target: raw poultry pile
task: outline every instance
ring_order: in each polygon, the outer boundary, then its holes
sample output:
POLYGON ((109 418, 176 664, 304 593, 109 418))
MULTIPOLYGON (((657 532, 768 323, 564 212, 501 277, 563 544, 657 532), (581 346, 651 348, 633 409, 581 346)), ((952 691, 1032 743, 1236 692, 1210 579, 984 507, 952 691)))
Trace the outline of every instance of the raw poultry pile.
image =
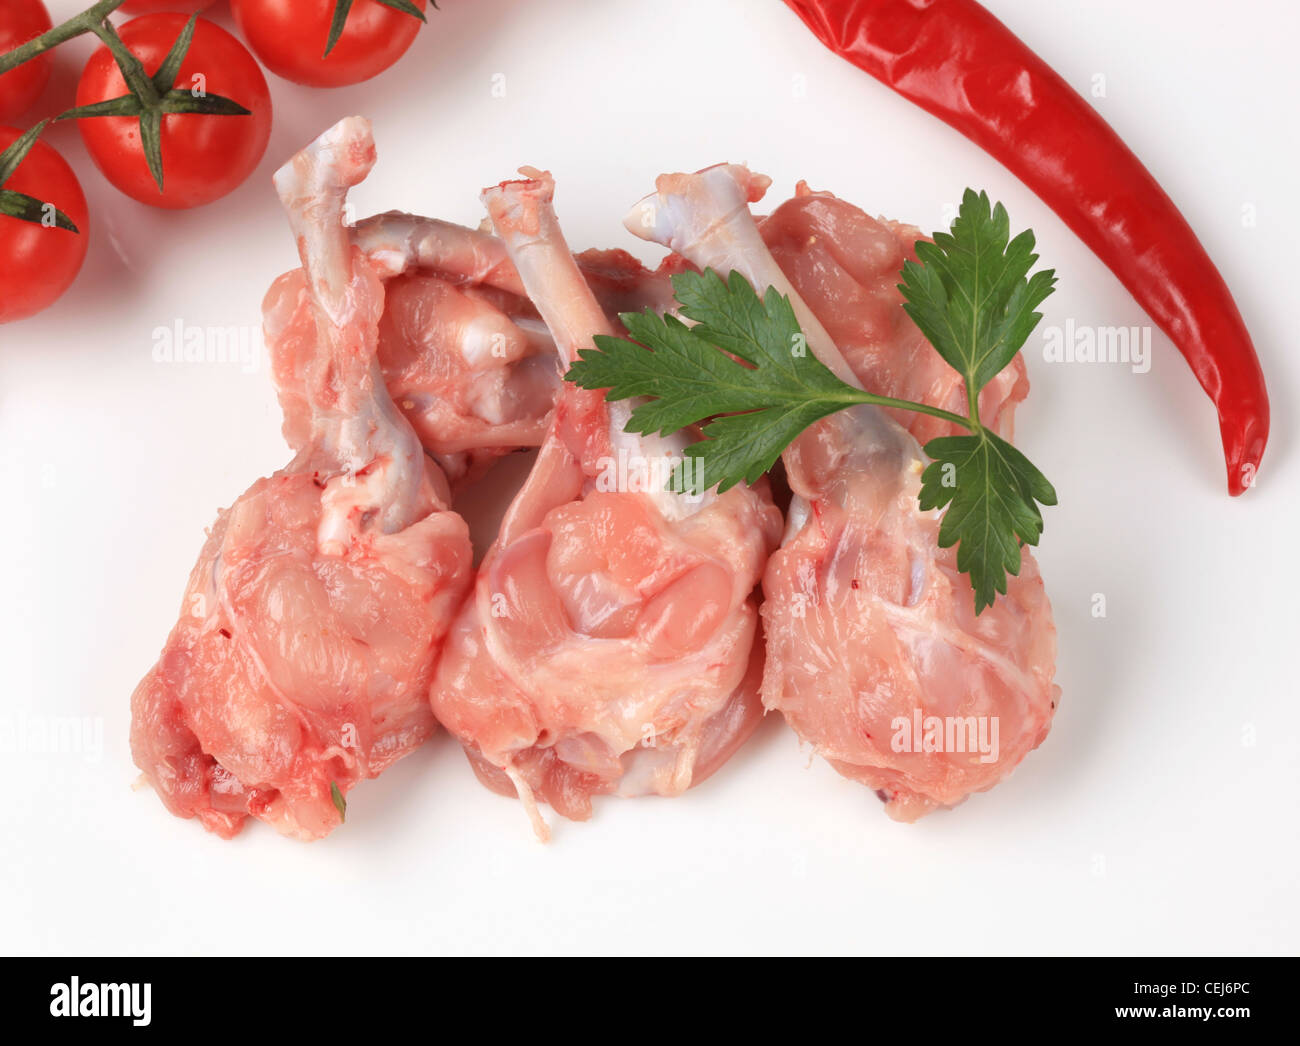
MULTIPOLYGON (((842 774, 875 789, 892 817, 906 822, 997 784, 1046 736, 1055 707, 1055 630, 1041 579, 1027 549, 1005 595, 979 616, 955 549, 936 544, 942 512, 918 508, 923 442, 953 427, 938 418, 859 405, 815 423, 784 452, 784 503, 767 478, 690 498, 648 481, 694 437, 641 435, 624 429, 631 407, 560 378, 596 335, 626 335, 620 313, 675 310, 670 274, 709 268, 788 295, 812 353, 845 382, 890 396, 961 405, 963 379, 926 345, 895 287, 917 230, 879 221, 829 194, 800 190, 763 220, 750 214, 768 180, 735 165, 664 177, 627 219, 627 229, 672 251, 653 272, 622 251, 571 252, 555 216, 551 175, 530 170, 483 193, 492 233, 394 212, 346 226, 345 196, 375 162, 368 122, 352 117, 330 129, 275 175, 303 264, 274 283, 264 303, 266 336, 293 460, 220 513, 191 576, 179 622, 133 698, 134 759, 170 810, 228 838, 252 815, 299 839, 321 838, 343 821, 346 793, 446 726, 486 786, 522 800, 540 837, 548 833, 540 804, 578 821, 591 815, 593 795, 677 795, 717 771, 773 709, 842 774), (541 448, 480 566, 473 567, 467 527, 451 504, 497 457, 523 447, 541 448), (995 754, 897 748, 894 723, 915 714, 996 722, 995 754)), ((979 396, 984 422, 1006 438, 1028 385, 1018 356, 979 396)))

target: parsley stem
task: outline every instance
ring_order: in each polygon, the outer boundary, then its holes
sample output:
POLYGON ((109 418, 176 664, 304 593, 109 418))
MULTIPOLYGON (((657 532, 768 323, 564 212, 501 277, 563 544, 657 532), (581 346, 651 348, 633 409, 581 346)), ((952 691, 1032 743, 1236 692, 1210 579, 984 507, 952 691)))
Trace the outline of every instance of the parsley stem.
POLYGON ((967 395, 970 420, 975 423, 972 427, 972 431, 977 431, 981 426, 979 421, 978 390, 971 378, 968 375, 965 379, 965 386, 967 391, 967 395))
POLYGON ((877 406, 901 409, 928 415, 946 420, 973 432, 978 431, 979 427, 978 421, 940 408, 921 403, 877 395, 864 390, 856 393, 852 402, 872 404, 877 406))

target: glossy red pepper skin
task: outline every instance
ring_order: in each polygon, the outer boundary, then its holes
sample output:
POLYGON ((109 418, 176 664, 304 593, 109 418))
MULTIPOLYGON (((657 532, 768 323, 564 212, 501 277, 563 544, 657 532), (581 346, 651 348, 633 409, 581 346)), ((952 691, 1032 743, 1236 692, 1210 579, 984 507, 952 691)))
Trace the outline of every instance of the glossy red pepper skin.
POLYGON ((1230 493, 1236 496, 1253 484, 1269 431, 1269 404, 1262 370, 1242 317, 1224 281, 1185 219, 1140 160, 1086 101, 985 8, 971 0, 785 0, 826 46, 965 135, 1001 162, 1046 202, 1115 274, 1159 327, 1171 338, 1218 409, 1230 493))

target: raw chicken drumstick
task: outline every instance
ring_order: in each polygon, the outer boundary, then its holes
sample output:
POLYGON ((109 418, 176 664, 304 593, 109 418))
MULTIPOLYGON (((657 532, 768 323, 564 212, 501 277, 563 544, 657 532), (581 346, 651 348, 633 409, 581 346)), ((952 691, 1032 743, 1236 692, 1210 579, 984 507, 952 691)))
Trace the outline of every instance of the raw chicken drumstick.
MULTIPOLYGON (((572 820, 588 818, 593 794, 676 795, 710 775, 749 736, 762 714, 758 694, 763 661, 754 588, 779 533, 780 518, 764 487, 690 499, 662 491, 670 462, 686 441, 643 438, 623 432, 629 407, 565 383, 535 467, 513 502, 447 642, 430 695, 436 716, 460 740, 485 785, 524 801, 539 837, 547 837, 538 799, 572 820)), ((545 319, 565 369, 596 334, 616 334, 563 240, 551 206, 554 185, 549 174, 526 171, 528 177, 485 191, 484 201, 527 290, 545 319)))
MULTIPOLYGON (((502 245, 495 237, 433 219, 390 213, 367 219, 349 231, 375 273, 385 280, 382 314, 378 326, 378 359, 389 394, 410 423, 423 446, 454 485, 478 476, 499 457, 516 449, 539 445, 546 431, 559 382, 549 337, 526 298, 502 245)), ((309 319, 314 307, 302 268, 278 277, 264 300, 264 329, 284 416, 284 436, 296 450, 310 439, 312 410, 292 369, 310 352, 298 340, 315 334, 309 319)))
MULTIPOLYGON (((924 458, 915 439, 879 409, 865 404, 826 418, 800 436, 782 456, 794 496, 781 549, 772 556, 765 571, 763 615, 767 649, 762 698, 767 709, 780 709, 792 727, 842 774, 876 789, 891 817, 907 822, 995 785, 1046 737, 1059 693, 1054 685, 1055 631, 1043 584, 1029 549, 1023 549, 1020 576, 1009 577, 1008 592, 977 618, 970 583, 956 568, 956 550, 937 547, 940 513, 920 511, 916 500, 924 458), (979 731, 983 751, 926 751, 920 736, 899 746, 901 724, 913 725, 917 714, 979 731)), ((760 292, 769 286, 789 297, 813 353, 843 380, 862 387, 833 341, 773 259, 748 208, 768 184, 741 166, 722 165, 693 174, 661 175, 656 193, 636 207, 625 222, 632 233, 668 246, 702 268, 741 272, 760 292)))
MULTIPOLYGON (((364 219, 351 228, 352 239, 385 281, 386 299, 379 330, 379 359, 389 393, 456 489, 480 476, 497 458, 518 449, 539 446, 547 430, 560 381, 553 343, 500 239, 487 232, 402 212, 387 212, 364 219)), ((294 270, 275 281, 264 302, 265 332, 279 386, 286 440, 297 449, 309 433, 310 408, 297 393, 296 382, 283 369, 302 353, 291 337, 310 330, 298 314, 311 311, 302 270, 294 270)), ((626 251, 589 249, 576 258, 607 315, 653 307, 661 311, 673 297, 668 273, 648 271, 626 251)))
POLYGON ((472 577, 471 550, 465 522, 447 508, 447 484, 386 392, 375 353, 384 286, 362 253, 351 245, 342 218, 345 193, 366 176, 375 158, 368 122, 351 117, 334 126, 277 173, 274 179, 299 244, 309 307, 283 319, 284 376, 293 378, 303 409, 303 445, 288 467, 256 483, 217 518, 191 575, 181 614, 158 661, 133 694, 132 748, 135 761, 169 809, 228 839, 252 815, 287 835, 308 840, 325 836, 342 821, 342 796, 359 780, 377 775, 435 731, 426 696, 441 641, 472 577))

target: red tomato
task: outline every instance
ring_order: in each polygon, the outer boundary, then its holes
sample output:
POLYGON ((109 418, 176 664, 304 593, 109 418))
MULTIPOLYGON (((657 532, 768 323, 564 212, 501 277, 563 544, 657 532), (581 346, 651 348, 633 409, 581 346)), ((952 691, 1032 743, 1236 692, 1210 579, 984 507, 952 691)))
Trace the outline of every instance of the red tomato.
MULTIPOLYGON (((367 80, 393 65, 408 49, 422 23, 410 15, 371 0, 354 0, 341 35, 327 58, 323 56, 336 0, 232 0, 231 7, 237 26, 256 55, 269 70, 286 79, 309 86, 330 87, 354 84, 367 80)), ((427 0, 412 0, 424 12, 427 0)))
MULTIPOLYGON (((3 188, 25 193, 57 207, 72 220, 80 232, 34 223, 0 214, 0 324, 35 314, 52 304, 71 285, 84 260, 88 239, 88 214, 85 198, 73 170, 53 148, 39 139, 3 188)), ((24 133, 15 128, 0 125, 0 153, 24 133)))
MULTIPOLYGON (((148 169, 140 142, 139 121, 133 117, 93 117, 78 120, 80 131, 95 164, 116 188, 142 202, 164 208, 187 208, 211 202, 238 187, 256 167, 265 150, 271 127, 271 102, 265 78, 255 60, 237 39, 211 22, 199 18, 191 46, 182 63, 174 85, 189 89, 201 75, 207 93, 227 97, 250 110, 250 115, 170 114, 163 117, 161 140, 164 189, 160 192, 148 169)), ((139 58, 149 75, 155 73, 188 20, 183 13, 169 13, 140 16, 118 29, 122 41, 139 58)), ((125 95, 126 85, 108 49, 102 46, 92 55, 81 76, 76 97, 78 106, 125 95)))
POLYGON ((196 13, 211 6, 216 0, 124 0, 121 10, 135 14, 166 12, 173 12, 196 13))
MULTIPOLYGON (((12 120, 28 109, 42 92, 49 78, 52 58, 46 53, 0 76, 0 121, 12 120)), ((0 53, 8 52, 51 28, 51 19, 41 0, 0 0, 0 53)))

